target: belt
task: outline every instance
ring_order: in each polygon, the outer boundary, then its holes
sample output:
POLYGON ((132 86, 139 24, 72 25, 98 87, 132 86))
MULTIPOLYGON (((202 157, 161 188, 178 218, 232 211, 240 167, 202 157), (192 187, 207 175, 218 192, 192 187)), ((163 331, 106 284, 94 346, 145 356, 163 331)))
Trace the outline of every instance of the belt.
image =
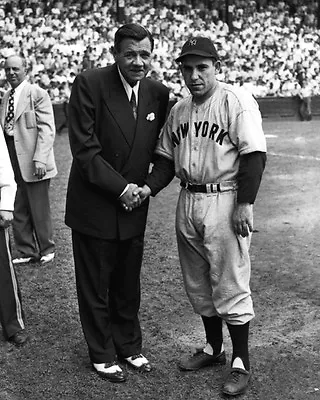
POLYGON ((186 182, 181 181, 180 186, 186 189, 191 192, 200 193, 214 193, 228 191, 232 190, 236 190, 237 186, 236 182, 234 181, 228 181, 219 183, 197 184, 193 184, 186 182))

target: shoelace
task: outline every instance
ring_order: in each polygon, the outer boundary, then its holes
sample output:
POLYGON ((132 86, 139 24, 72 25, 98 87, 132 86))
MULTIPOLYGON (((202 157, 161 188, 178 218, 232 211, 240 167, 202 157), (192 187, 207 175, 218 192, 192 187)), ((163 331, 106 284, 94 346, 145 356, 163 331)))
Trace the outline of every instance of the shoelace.
POLYGON ((114 360, 113 362, 110 362, 105 364, 105 368, 109 368, 117 364, 114 360))
POLYGON ((238 382, 240 378, 241 373, 237 371, 232 371, 231 374, 232 378, 231 378, 233 382, 238 383, 238 382))
POLYGON ((142 354, 138 354, 136 355, 135 355, 131 357, 132 361, 138 359, 138 358, 142 358, 143 357, 142 354))

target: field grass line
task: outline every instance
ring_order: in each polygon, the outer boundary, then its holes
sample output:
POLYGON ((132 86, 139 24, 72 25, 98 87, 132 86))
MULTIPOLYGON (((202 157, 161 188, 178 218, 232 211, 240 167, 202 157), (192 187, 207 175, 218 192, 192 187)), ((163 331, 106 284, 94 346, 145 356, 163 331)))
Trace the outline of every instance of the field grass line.
POLYGON ((268 155, 279 157, 283 157, 297 159, 309 160, 320 161, 320 157, 311 156, 305 155, 297 155, 293 154, 281 153, 267 152, 268 155))

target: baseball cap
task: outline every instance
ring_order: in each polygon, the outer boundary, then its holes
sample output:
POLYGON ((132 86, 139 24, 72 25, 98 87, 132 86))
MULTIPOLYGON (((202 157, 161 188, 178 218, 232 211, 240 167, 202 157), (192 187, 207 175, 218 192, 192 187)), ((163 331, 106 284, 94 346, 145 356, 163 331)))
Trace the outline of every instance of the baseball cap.
POLYGON ((219 58, 217 51, 213 43, 208 37, 193 37, 188 39, 183 46, 180 55, 175 61, 179 62, 183 60, 181 59, 187 55, 196 55, 214 59, 218 60, 219 58))

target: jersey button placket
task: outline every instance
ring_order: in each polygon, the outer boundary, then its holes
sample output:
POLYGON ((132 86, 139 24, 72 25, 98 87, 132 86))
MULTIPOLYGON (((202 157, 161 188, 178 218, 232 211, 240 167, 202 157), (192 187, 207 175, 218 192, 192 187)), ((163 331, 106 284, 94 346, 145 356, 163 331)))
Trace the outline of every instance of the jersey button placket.
POLYGON ((196 132, 194 126, 194 122, 198 122, 198 110, 196 106, 193 109, 191 121, 191 126, 193 127, 193 131, 191 137, 191 149, 190 170, 190 177, 192 182, 197 182, 198 175, 197 172, 197 166, 199 143, 199 137, 196 136, 196 132))

